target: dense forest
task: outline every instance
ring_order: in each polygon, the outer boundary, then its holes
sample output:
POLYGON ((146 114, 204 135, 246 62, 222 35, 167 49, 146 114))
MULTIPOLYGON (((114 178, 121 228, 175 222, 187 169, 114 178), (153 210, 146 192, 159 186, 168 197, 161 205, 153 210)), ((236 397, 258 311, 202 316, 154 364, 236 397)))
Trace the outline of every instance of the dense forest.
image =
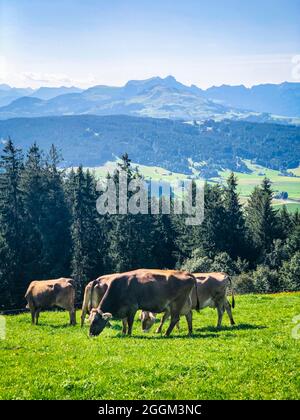
MULTIPOLYGON (((53 145, 45 155, 34 142, 25 156, 9 139, 4 146, 0 160, 0 309, 25 307, 24 293, 30 281, 36 279, 46 279, 72 276, 76 281, 79 302, 86 282, 104 274, 140 268, 182 268, 191 271, 225 271, 234 277, 235 288, 241 293, 254 292, 270 292, 300 289, 300 213, 289 214, 284 206, 279 212, 272 207, 272 190, 270 181, 265 178, 260 186, 255 187, 246 205, 242 207, 239 202, 236 179, 232 173, 224 186, 205 184, 205 218, 201 226, 189 226, 185 224, 185 215, 166 214, 152 215, 99 215, 96 209, 96 201, 99 195, 96 188, 96 181, 92 173, 79 169, 66 171, 60 168, 61 156, 53 145)), ((116 182, 119 168, 128 173, 128 181, 141 176, 131 164, 129 157, 125 153, 113 176, 116 182)))
POLYGON ((191 174, 190 157, 195 162, 201 162, 201 176, 207 178, 216 175, 215 171, 225 168, 235 171, 244 172, 249 171, 242 159, 249 159, 263 166, 281 171, 299 166, 300 154, 300 127, 276 124, 256 123, 228 120, 217 122, 211 120, 201 124, 197 123, 191 124, 165 119, 133 117, 124 115, 111 116, 78 115, 74 116, 31 118, 20 118, 0 121, 0 140, 11 136, 18 147, 26 150, 35 142, 44 150, 48 150, 52 143, 61 150, 64 158, 64 165, 69 167, 82 165, 88 167, 99 166, 127 151, 133 162, 150 166, 160 166, 171 171, 191 174))

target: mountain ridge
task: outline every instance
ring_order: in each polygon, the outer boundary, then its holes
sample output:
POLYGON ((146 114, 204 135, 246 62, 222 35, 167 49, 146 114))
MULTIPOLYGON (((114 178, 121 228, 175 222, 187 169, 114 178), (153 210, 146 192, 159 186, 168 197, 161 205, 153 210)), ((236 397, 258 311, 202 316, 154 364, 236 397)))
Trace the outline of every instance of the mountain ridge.
POLYGON ((165 78, 155 77, 143 80, 131 80, 119 87, 115 86, 97 85, 84 90, 76 87, 42 87, 34 91, 15 88, 8 89, 6 84, 2 90, 0 84, 0 118, 5 119, 17 117, 32 117, 58 115, 92 114, 99 115, 114 115, 119 114, 177 119, 220 119, 227 118, 240 119, 255 118, 259 121, 268 118, 272 121, 272 116, 253 114, 273 114, 285 117, 300 117, 300 83, 262 84, 248 88, 243 85, 233 86, 229 85, 213 86, 204 90, 193 84, 188 86, 176 80, 173 76, 169 75, 165 78), (39 104, 32 102, 32 108, 26 99, 22 110, 22 101, 15 102, 16 100, 30 96, 43 100, 39 104), (13 99, 9 102, 9 97, 13 99))

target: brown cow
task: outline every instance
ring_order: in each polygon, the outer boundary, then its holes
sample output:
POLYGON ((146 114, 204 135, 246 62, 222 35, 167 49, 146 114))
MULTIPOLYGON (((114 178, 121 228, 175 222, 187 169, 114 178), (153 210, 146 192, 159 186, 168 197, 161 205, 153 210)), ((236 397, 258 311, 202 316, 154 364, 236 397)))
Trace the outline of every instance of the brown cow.
POLYGON ((30 309, 32 318, 32 323, 37 325, 39 317, 40 311, 53 306, 57 306, 69 311, 70 317, 70 325, 76 325, 75 296, 74 280, 67 278, 58 278, 60 279, 50 280, 32 281, 29 286, 25 295, 25 297, 28 303, 27 306, 30 309))
POLYGON ((98 278, 88 283, 85 289, 83 302, 82 306, 81 321, 81 327, 83 326, 85 319, 87 313, 91 314, 91 309, 97 308, 107 289, 111 281, 116 275, 115 273, 111 275, 105 275, 98 278))
MULTIPOLYGON (((170 324, 166 332, 166 336, 169 336, 178 321, 184 305, 187 301, 190 293, 196 283, 195 277, 190 273, 172 270, 162 270, 141 269, 129 272, 117 274, 110 284, 98 308, 92 310, 94 315, 90 327, 90 336, 100 335, 111 316, 120 319, 126 318, 128 326, 128 335, 131 335, 134 317, 138 309, 154 312, 162 312, 169 308, 171 319, 170 324)), ((192 315, 188 319, 189 334, 192 334, 192 315)))
MULTIPOLYGON (((229 284, 231 285, 232 297, 232 307, 234 308, 235 304, 234 299, 234 295, 230 277, 226 273, 214 272, 210 273, 193 273, 197 280, 197 287, 192 290, 191 295, 192 309, 196 309, 199 304, 199 309, 202 309, 206 307, 217 308, 218 314, 218 320, 217 327, 220 328, 221 326, 224 310, 226 310, 230 320, 231 325, 235 325, 231 310, 231 306, 226 296, 227 289, 229 284)), ((148 332, 155 322, 156 317, 152 312, 143 311, 141 315, 142 328, 144 332, 148 332)), ((167 309, 164 313, 159 326, 156 331, 157 333, 161 333, 162 329, 164 323, 170 315, 170 311, 167 309)), ((187 315, 190 305, 189 300, 184 306, 180 315, 187 315)))

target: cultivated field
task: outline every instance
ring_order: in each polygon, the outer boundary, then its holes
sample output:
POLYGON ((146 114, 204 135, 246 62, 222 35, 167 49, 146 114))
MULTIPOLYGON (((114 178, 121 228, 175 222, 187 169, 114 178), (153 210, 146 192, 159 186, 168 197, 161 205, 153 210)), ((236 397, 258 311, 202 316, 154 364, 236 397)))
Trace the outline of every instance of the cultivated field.
POLYGON ((225 315, 222 331, 215 330, 216 312, 209 308, 195 315, 195 336, 187 339, 185 320, 181 319, 181 332, 174 331, 173 337, 168 339, 158 336, 154 333, 142 334, 139 322, 135 322, 133 337, 121 337, 120 322, 113 322, 113 328, 104 330, 103 334, 96 338, 88 338, 88 327, 71 327, 66 324, 68 317, 65 312, 49 312, 41 314, 39 326, 31 326, 29 313, 7 317, 7 338, 0 341, 0 399, 7 399, 159 399, 298 399, 300 395, 299 367, 300 340, 292 337, 292 329, 297 334, 293 318, 300 313, 300 293, 289 294, 237 296, 234 314, 237 325, 231 328, 225 315))

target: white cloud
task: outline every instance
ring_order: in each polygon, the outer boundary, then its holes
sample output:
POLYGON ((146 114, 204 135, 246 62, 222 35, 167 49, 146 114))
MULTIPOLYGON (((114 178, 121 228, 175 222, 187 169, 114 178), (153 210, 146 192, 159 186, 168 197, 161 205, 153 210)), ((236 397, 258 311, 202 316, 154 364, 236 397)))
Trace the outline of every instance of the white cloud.
POLYGON ((94 76, 90 74, 86 78, 82 79, 78 78, 69 78, 66 74, 60 73, 51 73, 29 72, 24 72, 19 76, 24 82, 29 83, 33 83, 54 86, 59 86, 63 85, 70 86, 74 85, 79 86, 84 85, 89 85, 94 84, 95 80, 94 76))

